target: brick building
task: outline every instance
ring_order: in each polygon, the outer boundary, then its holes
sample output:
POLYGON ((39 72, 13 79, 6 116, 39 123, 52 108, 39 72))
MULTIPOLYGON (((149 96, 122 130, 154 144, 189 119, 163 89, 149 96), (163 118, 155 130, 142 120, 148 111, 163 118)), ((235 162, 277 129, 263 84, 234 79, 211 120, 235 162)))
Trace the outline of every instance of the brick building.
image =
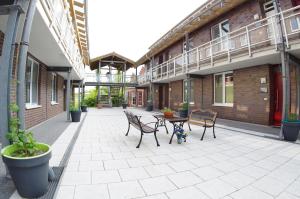
POLYGON ((286 93, 291 96, 287 113, 299 113, 300 105, 299 89, 300 65, 299 59, 300 51, 299 45, 300 21, 300 14, 299 10, 300 0, 279 0, 277 5, 273 0, 253 0, 227 1, 209 0, 184 19, 152 45, 147 54, 137 61, 137 65, 144 68, 145 72, 139 79, 139 83, 153 100, 154 108, 159 109, 167 107, 177 110, 182 102, 188 101, 191 109, 212 109, 218 112, 218 117, 226 119, 248 122, 266 125, 280 125, 282 116, 283 98, 282 63, 281 54, 285 54, 285 63, 289 68, 289 78, 290 88, 286 93))
MULTIPOLYGON (((26 64, 25 81, 25 126, 26 129, 34 126, 66 110, 66 82, 68 75, 68 71, 70 71, 70 78, 72 82, 80 82, 83 78, 85 64, 88 64, 89 60, 87 41, 87 33, 85 20, 86 16, 84 12, 86 6, 84 2, 80 3, 76 1, 65 1, 61 0, 53 1, 46 1, 37 1, 36 8, 30 33, 29 46, 26 64)), ((14 58, 12 79, 14 80, 11 84, 11 98, 10 103, 16 102, 17 88, 16 84, 18 71, 19 49, 21 38, 17 37, 15 43, 16 45, 14 58)), ((9 15, 0 15, 0 56, 2 56, 4 40, 6 36, 5 33, 7 31, 9 15)), ((24 3, 25 14, 21 14, 17 35, 22 35, 23 28, 26 14, 26 10, 29 6, 24 3)))

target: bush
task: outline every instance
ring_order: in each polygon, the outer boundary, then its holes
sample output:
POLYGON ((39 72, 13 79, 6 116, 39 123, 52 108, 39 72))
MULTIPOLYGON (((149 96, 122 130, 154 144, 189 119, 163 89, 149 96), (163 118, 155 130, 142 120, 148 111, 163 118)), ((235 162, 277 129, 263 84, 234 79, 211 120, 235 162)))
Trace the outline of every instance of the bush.
POLYGON ((97 89, 93 89, 95 90, 91 90, 89 94, 85 96, 84 100, 86 105, 89 107, 96 107, 97 103, 97 89))

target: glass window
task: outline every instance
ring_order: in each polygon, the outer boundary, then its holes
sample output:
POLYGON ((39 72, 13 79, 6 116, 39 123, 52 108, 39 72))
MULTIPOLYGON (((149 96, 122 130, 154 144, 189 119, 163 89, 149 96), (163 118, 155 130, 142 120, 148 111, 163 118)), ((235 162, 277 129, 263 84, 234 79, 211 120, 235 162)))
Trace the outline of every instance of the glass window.
POLYGON ((218 105, 232 105, 234 100, 234 86, 233 73, 231 72, 226 72, 228 73, 216 74, 214 77, 214 103, 218 105))
POLYGON ((37 105, 38 103, 38 89, 39 71, 39 64, 35 61, 29 58, 28 58, 26 66, 25 84, 26 86, 26 103, 28 104, 37 105))
POLYGON ((216 75, 215 78, 215 103, 223 103, 223 76, 222 74, 220 75, 216 75))
POLYGON ((53 102, 57 102, 57 76, 56 74, 52 74, 51 85, 52 89, 51 87, 51 101, 53 102))
POLYGON ((291 29, 292 33, 294 31, 298 31, 299 30, 300 22, 299 17, 294 17, 290 19, 291 21, 290 20, 291 29))
POLYGON ((234 87, 233 80, 233 75, 232 73, 228 73, 226 74, 225 75, 225 103, 230 104, 234 103, 233 102, 233 85, 234 87))
MULTIPOLYGON (((188 92, 188 80, 184 80, 183 83, 183 101, 186 102, 187 102, 188 92)), ((190 103, 194 103, 194 81, 192 80, 190 80, 190 103)))

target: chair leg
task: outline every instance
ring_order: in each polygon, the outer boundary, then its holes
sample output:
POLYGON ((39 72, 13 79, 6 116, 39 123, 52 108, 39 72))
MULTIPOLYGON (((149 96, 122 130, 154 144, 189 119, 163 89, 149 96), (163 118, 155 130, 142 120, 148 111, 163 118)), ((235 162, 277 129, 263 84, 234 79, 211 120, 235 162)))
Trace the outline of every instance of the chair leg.
POLYGON ((190 125, 189 121, 188 123, 188 126, 190 131, 192 131, 190 125))
POLYGON ((142 140, 143 134, 142 132, 141 135, 140 140, 136 148, 139 148, 142 140))
POLYGON ((166 126, 166 124, 164 125, 165 127, 167 135, 168 134, 169 134, 168 130, 166 126))
POLYGON ((215 133, 215 126, 213 126, 213 132, 214 138, 216 138, 215 133))
POLYGON ((206 126, 202 135, 201 140, 202 141, 203 140, 206 130, 206 126))
POLYGON ((128 128, 127 132, 125 136, 129 136, 128 135, 130 128, 130 123, 128 123, 128 128))
POLYGON ((155 139, 158 147, 159 145, 160 147, 160 145, 157 138, 156 132, 154 132, 155 139))

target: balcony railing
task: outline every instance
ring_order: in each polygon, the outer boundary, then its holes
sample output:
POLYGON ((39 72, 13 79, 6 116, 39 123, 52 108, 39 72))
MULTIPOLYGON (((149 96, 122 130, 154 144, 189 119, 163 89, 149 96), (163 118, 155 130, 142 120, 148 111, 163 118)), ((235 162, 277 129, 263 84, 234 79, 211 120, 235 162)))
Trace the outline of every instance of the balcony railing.
POLYGON ((97 83, 95 82, 104 83, 137 83, 137 80, 135 75, 124 75, 124 76, 120 74, 104 75, 102 74, 98 75, 95 73, 85 73, 85 77, 84 81, 86 82, 90 82, 97 83))
POLYGON ((214 67, 218 63, 230 63, 233 58, 244 56, 249 56, 249 59, 255 53, 273 49, 277 50, 278 44, 282 43, 281 28, 287 49, 291 44, 299 39, 300 27, 300 6, 298 6, 253 23, 231 32, 225 36, 218 38, 194 48, 187 52, 179 55, 161 64, 154 66, 152 70, 151 78, 147 78, 145 73, 139 79, 139 83, 162 80, 192 72, 198 71, 208 67, 214 67), (282 23, 283 27, 280 26, 279 19, 282 23))
POLYGON ((55 35, 57 38, 59 44, 61 45, 64 52, 71 64, 73 68, 77 73, 82 78, 84 74, 84 66, 83 57, 81 56, 78 44, 76 32, 73 25, 67 1, 63 0, 40 0, 41 4, 44 11, 50 22, 50 26, 54 31, 55 35))

